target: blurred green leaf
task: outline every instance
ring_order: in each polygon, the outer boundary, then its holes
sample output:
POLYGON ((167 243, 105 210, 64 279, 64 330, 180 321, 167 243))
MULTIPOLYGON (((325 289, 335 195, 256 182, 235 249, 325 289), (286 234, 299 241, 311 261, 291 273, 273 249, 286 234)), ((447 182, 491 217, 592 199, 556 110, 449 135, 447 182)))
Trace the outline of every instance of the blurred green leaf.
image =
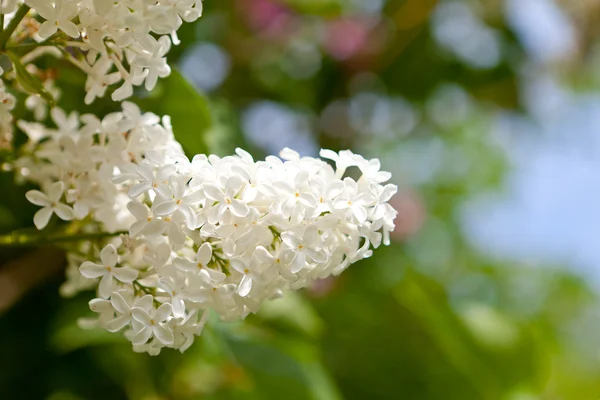
POLYGON ((318 348, 312 344, 296 339, 285 339, 280 337, 263 340, 250 339, 232 335, 228 335, 226 341, 237 361, 251 376, 254 382, 255 390, 260 399, 295 399, 336 400, 341 398, 332 380, 319 360, 318 348))
POLYGON ((9 50, 6 53, 11 60, 14 68, 16 78, 22 88, 28 93, 38 95, 44 99, 48 103, 50 107, 53 107, 55 103, 54 99, 50 93, 45 88, 41 80, 36 76, 30 74, 20 60, 19 56, 9 50))
POLYGON ((59 352, 64 353, 68 353, 83 348, 100 345, 120 343, 125 343, 125 339, 120 334, 113 334, 101 328, 83 329, 77 325, 77 321, 73 320, 71 324, 61 327, 50 339, 51 346, 59 352))
POLYGON ((104 348, 100 348, 93 350, 99 365, 104 369, 105 373, 109 376, 117 383, 124 387, 130 400, 144 400, 152 398, 157 398, 157 391, 154 377, 152 373, 153 369, 150 362, 151 355, 134 353, 131 349, 130 344, 120 346, 108 346, 104 348))
MULTIPOLYGON (((310 338, 294 335, 286 335, 271 329, 268 325, 242 323, 226 324, 213 320, 210 327, 204 331, 210 333, 209 338, 213 348, 220 348, 223 355, 233 364, 243 368, 243 373, 236 373, 237 389, 242 391, 244 398, 269 399, 296 399, 336 400, 341 398, 338 388, 322 361, 321 346, 310 338)), ((312 308, 307 303, 301 307, 312 308)), ((293 308, 287 311, 293 313, 293 308)))
POLYGON ((261 397, 265 399, 280 399, 285 392, 289 394, 289 399, 305 399, 309 397, 307 378, 302 368, 293 358, 267 343, 243 340, 235 337, 228 337, 227 342, 237 361, 242 366, 251 374, 256 388, 261 397))
POLYGON ((503 349, 507 349, 514 346, 519 336, 519 330, 510 319, 498 311, 487 305, 473 302, 469 304, 461 310, 459 315, 465 325, 470 331, 473 336, 482 344, 491 348, 503 349))
POLYGON ((316 337, 323 331, 323 322, 316 313, 310 303, 300 294, 296 292, 287 292, 283 298, 267 302, 262 306, 260 313, 260 318, 269 321, 276 322, 303 333, 311 337, 316 337))
POLYGON ((207 147, 208 153, 223 156, 229 155, 234 153, 237 147, 247 148, 245 141, 239 126, 239 116, 235 109, 228 102, 220 100, 221 101, 212 101, 210 104, 211 108, 212 124, 205 136, 205 143, 207 147))
POLYGON ((189 156, 207 153, 206 135, 212 125, 212 119, 208 99, 203 95, 174 68, 170 76, 160 81, 158 86, 148 97, 137 99, 136 103, 146 111, 151 111, 160 116, 170 115, 175 136, 189 156))
POLYGON ((335 16, 340 14, 344 8, 342 0, 285 0, 282 2, 299 12, 307 14, 327 16, 335 16))
POLYGON ((83 294, 72 299, 62 301, 61 306, 53 322, 53 332, 50 338, 50 346, 56 351, 60 353, 69 353, 79 349, 99 345, 110 344, 127 343, 121 334, 112 334, 104 329, 98 328, 84 329, 79 326, 78 320, 82 318, 89 319, 94 319, 98 316, 90 310, 88 303, 90 296, 83 294))
POLYGON ((396 292, 396 296, 400 303, 416 315, 434 342, 447 359, 481 395, 481 399, 496 398, 495 393, 501 393, 499 383, 482 356, 483 351, 478 346, 459 318, 448 306, 438 286, 423 277, 414 271, 410 271, 399 286, 396 292))
POLYGON ((335 382, 322 362, 321 349, 314 344, 310 342, 298 340, 285 340, 279 343, 284 348, 286 353, 291 355, 296 361, 300 363, 306 376, 310 391, 314 400, 336 400, 342 398, 341 394, 338 389, 335 382))

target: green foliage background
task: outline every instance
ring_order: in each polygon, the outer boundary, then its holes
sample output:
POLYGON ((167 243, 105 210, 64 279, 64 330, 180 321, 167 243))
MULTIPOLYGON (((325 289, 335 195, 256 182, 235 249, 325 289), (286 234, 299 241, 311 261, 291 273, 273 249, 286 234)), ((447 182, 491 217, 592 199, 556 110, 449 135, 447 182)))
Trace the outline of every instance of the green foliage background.
MULTIPOLYGON (((519 111, 515 68, 507 62, 487 71, 474 70, 442 54, 431 37, 429 17, 436 1, 388 1, 384 7, 385 23, 386 45, 339 61, 323 48, 320 70, 308 79, 294 79, 280 70, 288 39, 259 34, 248 25, 246 13, 252 1, 205 1, 205 16, 195 24, 184 26, 178 35, 183 42, 168 55, 173 66, 195 42, 217 42, 232 57, 232 70, 224 84, 210 94, 201 94, 176 70, 151 93, 138 92, 134 100, 146 111, 171 115, 176 136, 189 154, 203 153, 230 154, 236 146, 248 148, 258 157, 265 156, 260 148, 253 148, 241 134, 240 116, 243 109, 257 99, 268 99, 318 116, 332 100, 349 97, 352 79, 366 71, 377 77, 381 92, 403 96, 419 109, 443 82, 461 85, 474 98, 475 110, 463 121, 405 136, 363 137, 341 125, 337 136, 315 126, 316 141, 325 148, 352 148, 384 159, 384 168, 398 173, 399 167, 387 156, 393 148, 434 140, 441 141, 447 150, 440 164, 449 165, 425 183, 409 188, 418 196, 425 218, 417 233, 395 239, 391 247, 378 249, 371 259, 358 263, 337 279, 269 304, 242 323, 224 324, 213 319, 195 345, 183 355, 169 350, 156 357, 133 353, 125 340, 105 332, 80 330, 76 318, 92 316, 86 304, 92 293, 84 293, 73 299, 60 299, 57 289, 64 278, 58 274, 30 292, 0 318, 0 399, 348 399, 419 399, 470 400, 596 399, 600 394, 600 341, 589 340, 600 331, 597 319, 581 317, 593 314, 599 299, 584 279, 558 268, 505 263, 482 256, 467 243, 459 226, 458 209, 471 195, 499 188, 505 169, 504 155, 489 139, 491 114, 500 107, 519 111), (452 172, 457 155, 468 167, 462 172, 452 172)), ((340 0, 280 1, 302 26, 299 30, 305 36, 352 12, 352 3, 340 0)), ((24 204, 25 187, 16 185, 10 172, 0 172, 0 230, 6 232, 30 226, 34 207, 24 204)), ((87 107, 82 104, 84 76, 62 62, 48 59, 45 66, 59 68, 58 84, 64 89, 59 105, 69 111, 90 112, 102 115, 118 107, 107 98, 87 107)), ((487 17, 516 57, 525 57, 504 20, 491 10, 487 17)), ((36 249, 0 249, 0 272, 4 265, 36 249)), ((37 260, 38 268, 45 268, 45 259, 37 260)), ((23 107, 17 117, 28 116, 23 107)))

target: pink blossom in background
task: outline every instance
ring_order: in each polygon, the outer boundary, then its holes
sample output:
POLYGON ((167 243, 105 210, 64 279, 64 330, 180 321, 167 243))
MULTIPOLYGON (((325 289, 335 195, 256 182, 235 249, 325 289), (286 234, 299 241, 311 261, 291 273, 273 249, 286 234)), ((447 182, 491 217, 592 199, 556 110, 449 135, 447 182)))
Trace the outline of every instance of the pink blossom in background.
POLYGON ((343 19, 331 22, 328 26, 324 45, 327 52, 333 57, 340 60, 344 60, 349 58, 359 52, 366 42, 369 32, 369 27, 362 21, 358 19, 343 19))
POLYGON ((392 240, 398 242, 404 241, 417 233, 423 226, 427 213, 422 200, 416 192, 408 190, 404 190, 399 192, 391 198, 390 205, 397 210, 398 214, 394 222, 395 228, 390 235, 392 240))
POLYGON ((239 0, 238 4, 242 14, 246 19, 250 28, 270 37, 277 37, 289 30, 289 26, 293 18, 291 11, 286 7, 278 2, 273 0, 239 0))

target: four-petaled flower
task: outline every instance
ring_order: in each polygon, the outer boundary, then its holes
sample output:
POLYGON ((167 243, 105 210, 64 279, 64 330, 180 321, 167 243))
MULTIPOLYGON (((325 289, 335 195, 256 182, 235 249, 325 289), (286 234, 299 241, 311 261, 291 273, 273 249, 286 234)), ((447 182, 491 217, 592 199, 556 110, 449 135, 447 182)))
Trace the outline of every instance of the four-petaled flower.
POLYGON ((63 220, 72 220, 74 217, 74 212, 72 208, 60 202, 60 200, 64 192, 64 183, 60 181, 52 184, 48 187, 47 194, 37 190, 31 190, 26 193, 26 197, 28 201, 43 208, 37 211, 33 220, 36 227, 41 230, 47 225, 53 213, 63 220))
POLYGON ((138 276, 138 271, 128 267, 116 267, 118 260, 118 255, 114 246, 110 244, 103 248, 100 254, 101 264, 97 264, 86 260, 80 267, 81 274, 85 277, 90 279, 97 278, 101 278, 98 290, 100 297, 105 298, 109 298, 113 290, 113 277, 119 281, 124 283, 131 284, 138 276))
POLYGON ((294 273, 298 272, 306 266, 307 261, 318 262, 324 262, 327 258, 326 253, 318 247, 320 243, 317 226, 310 226, 305 230, 304 234, 300 236, 291 232, 285 232, 281 235, 283 243, 287 246, 289 250, 295 254, 290 270, 294 273))
POLYGON ((172 308, 169 302, 161 305, 158 309, 153 309, 147 310, 137 307, 132 310, 133 319, 132 324, 135 334, 131 342, 135 345, 140 345, 144 344, 153 337, 157 338, 163 345, 169 345, 173 343, 174 339, 173 331, 163 325, 172 314, 172 308))
POLYGON ((74 38, 78 38, 80 35, 79 30, 72 20, 77 14, 77 9, 67 2, 57 2, 54 4, 46 0, 27 0, 35 8, 36 12, 46 20, 40 25, 39 36, 45 39, 56 33, 59 28, 68 35, 74 38))

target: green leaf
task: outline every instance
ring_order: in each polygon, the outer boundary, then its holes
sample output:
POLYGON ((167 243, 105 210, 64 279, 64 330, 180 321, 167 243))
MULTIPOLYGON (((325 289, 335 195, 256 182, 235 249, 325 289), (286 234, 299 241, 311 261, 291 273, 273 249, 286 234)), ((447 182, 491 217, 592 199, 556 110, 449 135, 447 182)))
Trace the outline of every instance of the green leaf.
POLYGON ((184 78, 180 72, 174 69, 169 77, 162 80, 155 90, 147 97, 136 101, 142 109, 153 112, 160 116, 167 115, 171 117, 171 121, 176 139, 180 142, 188 156, 207 153, 206 135, 212 125, 212 118, 207 98, 203 95, 189 82, 184 78))
POLYGON ((306 338, 285 336, 277 333, 259 329, 248 329, 247 324, 219 324, 214 327, 216 336, 221 340, 221 348, 227 348, 232 362, 242 367, 249 379, 253 382, 252 391, 245 394, 245 398, 272 399, 284 398, 288 399, 335 400, 341 399, 341 395, 335 383, 323 363, 320 349, 318 343, 306 338))
POLYGON ((284 0, 284 3, 288 6, 301 13, 325 16, 331 17, 340 15, 344 8, 343 2, 339 0, 284 0))
POLYGON ((120 344, 125 343, 125 339, 119 334, 111 333, 101 328, 84 329, 78 326, 75 319, 71 324, 64 326, 53 335, 50 342, 53 349, 64 354, 83 348, 94 346, 112 344, 120 344))
POLYGON ((29 73, 21 62, 18 55, 8 50, 7 55, 13 63, 16 79, 25 91, 32 94, 38 95, 44 99, 51 108, 55 105, 55 101, 51 94, 45 89, 41 80, 37 77, 29 73))
POLYGON ((235 355, 237 360, 252 376, 256 386, 260 391, 262 397, 266 399, 275 399, 280 398, 287 391, 290 395, 289 399, 305 399, 309 398, 309 388, 307 380, 308 379, 300 364, 293 359, 293 358, 267 343, 253 342, 230 337, 228 340, 229 345, 235 355))
POLYGON ((397 289, 396 297, 400 304, 414 314, 422 326, 449 363, 477 390, 482 394, 501 393, 500 383, 491 369, 494 368, 485 362, 485 355, 461 320, 453 311, 447 303, 441 290, 434 282, 430 281, 415 271, 409 270, 405 278, 397 289))
POLYGON ((277 322, 303 333, 311 337, 318 337, 323 330, 324 325, 322 321, 306 299, 296 292, 288 292, 283 298, 263 304, 259 316, 263 319, 269 321, 277 322))
POLYGON ((98 317, 89 309, 88 300, 88 296, 81 295, 75 298, 63 301, 59 310, 54 320, 49 339, 50 348, 59 353, 66 354, 79 349, 95 346, 102 346, 112 344, 123 344, 127 343, 126 339, 120 334, 111 333, 99 327, 87 329, 81 328, 78 323, 79 318, 86 318, 93 319, 98 317))
POLYGON ((212 121, 211 129, 205 134, 205 141, 209 154, 215 154, 219 156, 226 156, 234 153, 237 147, 245 148, 245 143, 243 135, 239 128, 240 124, 238 113, 231 104, 223 100, 210 102, 212 121))

